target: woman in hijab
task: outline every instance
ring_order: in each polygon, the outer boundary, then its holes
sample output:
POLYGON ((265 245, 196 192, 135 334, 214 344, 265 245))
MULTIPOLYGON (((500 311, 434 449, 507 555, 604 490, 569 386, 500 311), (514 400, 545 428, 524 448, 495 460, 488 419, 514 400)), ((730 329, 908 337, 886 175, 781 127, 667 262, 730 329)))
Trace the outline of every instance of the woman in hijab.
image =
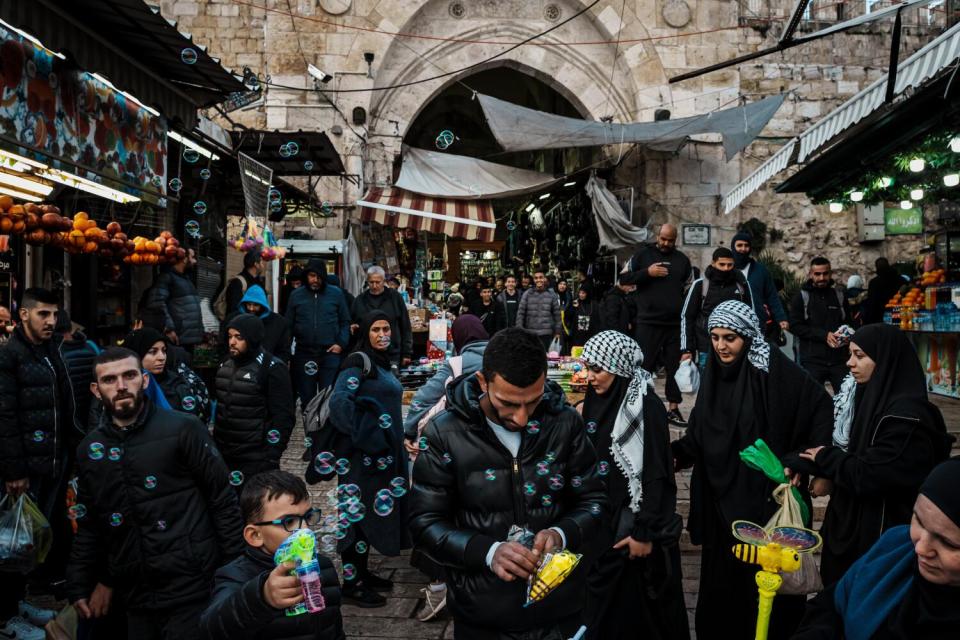
POLYGON ((565 326, 570 346, 582 346, 597 333, 599 323, 597 316, 598 306, 591 297, 591 290, 589 284, 584 283, 578 291, 577 296, 565 310, 564 315, 565 326))
POLYGON ((584 622, 589 630, 588 638, 611 640, 642 637, 652 640, 688 640, 689 632, 683 593, 679 546, 683 520, 676 512, 676 494, 668 422, 663 404, 653 391, 652 375, 642 368, 643 355, 636 341, 617 331, 604 331, 586 341, 582 358, 588 369, 589 388, 580 410, 601 465, 608 465, 607 487, 612 516, 597 542, 599 555, 588 576, 588 595, 584 622))
POLYGON ((370 546, 386 556, 396 556, 411 545, 407 528, 408 502, 406 495, 409 488, 406 453, 403 444, 402 397, 404 388, 392 373, 388 351, 392 340, 389 317, 380 310, 368 312, 361 322, 356 350, 344 359, 329 402, 329 419, 334 428, 346 436, 344 449, 336 452, 343 457, 334 463, 338 474, 339 550, 344 566, 343 598, 361 607, 380 607, 386 604, 385 598, 377 592, 391 590, 394 583, 369 571, 368 564, 370 546))
POLYGON ((939 464, 925 480, 913 505, 910 526, 903 525, 889 528, 864 556, 854 563, 837 584, 829 587, 808 604, 806 617, 793 640, 831 640, 842 637, 848 640, 945 640, 960 637, 960 491, 960 457, 939 464))
MULTIPOLYGON (((742 302, 730 300, 719 304, 706 321, 711 343, 707 364, 686 434, 672 445, 678 469, 693 466, 689 527, 692 543, 702 545, 700 587, 696 612, 696 633, 699 640, 754 637, 757 609, 756 566, 739 561, 730 551, 736 541, 731 534, 732 522, 743 519, 764 526, 779 508, 771 495, 777 486, 762 473, 743 464, 738 453, 761 438, 782 461, 788 453, 829 442, 831 425, 830 399, 823 387, 777 349, 772 350, 761 334, 758 320, 752 308, 742 302)), ((779 595, 774 602, 769 637, 773 640, 789 637, 803 616, 804 596, 779 595)), ((802 491, 804 501, 810 506, 810 498, 802 491)))
POLYGON ((850 371, 834 401, 833 445, 808 449, 799 456, 813 467, 805 470, 832 483, 815 483, 815 494, 831 494, 821 533, 824 541, 821 563, 823 582, 829 585, 840 579, 849 567, 871 547, 886 529, 909 522, 919 486, 933 467, 949 455, 950 441, 941 412, 927 400, 926 379, 917 355, 909 340, 897 327, 875 323, 859 329, 851 339, 848 364, 850 371))

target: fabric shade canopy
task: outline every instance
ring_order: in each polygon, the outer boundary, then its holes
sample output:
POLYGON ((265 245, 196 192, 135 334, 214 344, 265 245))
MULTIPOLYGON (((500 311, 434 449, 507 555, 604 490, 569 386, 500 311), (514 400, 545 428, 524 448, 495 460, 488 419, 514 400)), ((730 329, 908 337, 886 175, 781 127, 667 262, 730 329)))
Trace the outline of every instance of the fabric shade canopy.
POLYGON ((590 121, 556 115, 527 108, 485 95, 478 95, 487 122, 496 139, 505 151, 519 151, 607 145, 625 143, 640 144, 654 150, 677 151, 692 135, 711 133, 722 134, 725 154, 728 160, 748 145, 760 133, 782 104, 785 95, 772 96, 746 105, 681 119, 650 122, 624 124, 590 121))
POLYGON ((409 147, 405 147, 401 171, 395 186, 416 193, 447 198, 478 198, 509 197, 539 190, 556 181, 551 175, 494 163, 474 158, 409 147))
POLYGON ((492 204, 487 200, 475 200, 471 201, 436 198, 413 193, 399 188, 372 188, 357 204, 361 206, 360 219, 365 222, 377 222, 385 226, 397 228, 407 228, 471 240, 493 241, 496 225, 492 204))
POLYGON ((591 175, 586 185, 586 191, 591 200, 596 225, 601 246, 614 250, 635 247, 647 241, 649 233, 647 229, 633 226, 621 207, 616 197, 607 187, 603 180, 598 179, 595 175, 591 175))

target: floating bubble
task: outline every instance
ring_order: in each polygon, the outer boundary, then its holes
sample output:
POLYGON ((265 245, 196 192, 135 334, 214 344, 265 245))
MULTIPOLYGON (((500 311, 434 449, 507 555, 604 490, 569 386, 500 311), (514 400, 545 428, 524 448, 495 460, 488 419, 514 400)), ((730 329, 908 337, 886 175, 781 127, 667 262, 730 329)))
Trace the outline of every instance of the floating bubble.
POLYGON ((311 360, 304 363, 304 373, 309 376, 315 376, 318 372, 318 364, 314 361, 311 360))
POLYGON ((452 461, 452 456, 448 453, 444 453, 441 458, 442 462, 446 465, 451 463, 452 461))
POLYGON ((390 486, 393 488, 400 486, 405 486, 406 482, 403 477, 398 476, 394 478, 390 481, 390 486))
POLYGON ((486 469, 484 473, 485 479, 489 481, 497 480, 496 479, 496 473, 494 469, 486 469))
POLYGON ((33 441, 37 443, 42 443, 46 439, 46 435, 44 431, 40 430, 36 430, 33 434, 33 441))
POLYGON ((286 157, 291 157, 296 156, 299 152, 299 146, 295 141, 290 141, 283 145, 286 149, 286 157))
POLYGON ((86 515, 87 511, 86 507, 82 504, 78 503, 69 507, 67 515, 69 520, 77 520, 82 518, 86 515))
POLYGON ((395 504, 394 498, 390 491, 385 489, 382 489, 376 494, 373 507, 375 513, 379 516, 384 517, 389 515, 393 512, 395 504))
POLYGON ((388 455, 385 459, 388 464, 393 464, 394 460, 393 456, 388 455))
POLYGON ((346 384, 347 388, 352 391, 357 389, 359 386, 359 379, 353 376, 352 376, 347 379, 346 384))
POLYGON ((596 504, 591 504, 588 510, 591 515, 597 517, 601 515, 602 511, 601 507, 596 504))
POLYGON ((331 534, 326 534, 321 537, 320 541, 322 546, 322 551, 329 554, 335 551, 336 547, 336 538, 331 534))
POLYGON ((336 540, 343 540, 347 536, 349 531, 349 527, 339 526, 335 529, 334 536, 336 540))
POLYGON ((536 468, 536 472, 538 476, 547 476, 550 472, 549 465, 545 462, 542 461, 537 463, 536 468))
POLYGON ((163 197, 159 197, 157 201, 157 203, 158 207, 162 208, 166 208, 168 203, 167 198, 163 197))
POLYGON ((244 480, 244 474, 240 471, 232 471, 229 477, 229 483, 233 486, 238 486, 242 484, 244 480))
POLYGON ((163 180, 162 176, 158 175, 154 175, 151 179, 151 183, 156 187, 158 188, 163 184, 163 180))
POLYGON ((195 64, 198 59, 198 55, 196 50, 188 47, 181 50, 181 61, 186 64, 191 65, 195 64))
POLYGON ((339 505, 338 506, 338 511, 343 514, 348 523, 353 524, 361 521, 366 516, 366 506, 358 499, 352 498, 339 505))
POLYGON ((536 494, 536 485, 532 482, 526 482, 523 486, 524 493, 528 496, 532 496, 536 494))
POLYGON ((158 530, 161 531, 165 531, 167 528, 167 523, 166 521, 161 519, 157 521, 156 525, 158 530))
POLYGON ((506 223, 506 227, 508 231, 512 231, 516 229, 516 224, 515 222, 511 220, 506 223))
POLYGON ((579 476, 573 476, 571 479, 571 486, 575 488, 579 488, 582 484, 582 478, 579 476))
POLYGON ((172 178, 169 183, 169 190, 173 193, 178 193, 182 188, 182 181, 178 178, 172 178))
POLYGON ((387 469, 389 465, 385 457, 379 457, 376 464, 378 470, 383 471, 387 469))
POLYGON ((307 450, 311 448, 313 443, 311 437, 305 437, 304 442, 304 446, 307 450))
POLYGON ((203 201, 196 201, 193 205, 193 210, 196 215, 204 215, 207 211, 208 208, 206 203, 203 201))
POLYGON ((281 439, 280 433, 277 429, 272 429, 268 431, 266 438, 268 443, 273 444, 278 444, 281 439))
POLYGON ((271 187, 268 193, 268 199, 271 204, 275 204, 282 201, 282 194, 278 189, 271 187))
POLYGON ((531 420, 527 425, 526 429, 528 434, 532 435, 536 435, 540 430, 540 425, 539 421, 531 420))
POLYGON ((120 460, 122 453, 121 448, 117 447, 110 447, 108 454, 108 459, 111 461, 116 461, 120 460))
POLYGON ((314 469, 321 475, 329 475, 334 472, 333 464, 336 456, 330 452, 325 451, 319 453, 314 460, 314 469))
POLYGON ((600 461, 597 466, 597 471, 600 476, 606 476, 609 472, 609 463, 605 461, 600 461))
POLYGON ((342 476, 347 475, 350 470, 350 465, 349 461, 345 458, 341 458, 336 461, 335 466, 335 471, 337 475, 342 476))
POLYGON ((380 414, 378 421, 380 428, 385 429, 390 429, 393 425, 392 417, 388 414, 380 414))
POLYGON ((330 215, 333 211, 333 204, 328 201, 323 201, 321 204, 321 213, 324 215, 330 215))
POLYGON ((404 483, 402 478, 396 478, 393 480, 400 480, 400 483, 398 484, 391 483, 392 486, 390 490, 391 495, 396 498, 401 498, 407 493, 407 489, 404 483))
POLYGON ((273 213, 278 213, 282 211, 283 207, 281 203, 275 203, 270 205, 270 211, 273 213))
POLYGON ((312 171, 314 167, 314 163, 312 161, 308 160, 303 163, 303 166, 304 170, 308 171, 312 171))
POLYGON ((91 460, 101 460, 104 456, 104 445, 98 442, 94 442, 89 445, 88 450, 88 455, 91 460))
POLYGON ((207 168, 202 168, 199 173, 200 177, 204 180, 208 180, 211 176, 212 174, 211 170, 207 168))
POLYGON ((553 502, 553 497, 549 494, 544 494, 541 498, 541 503, 544 507, 548 507, 552 506, 553 502))
POLYGON ((371 457, 365 455, 365 456, 362 457, 362 462, 363 466, 371 466, 373 462, 373 461, 371 457))
POLYGON ((362 554, 366 553, 368 549, 367 543, 361 540, 356 543, 355 548, 357 553, 362 554))
POLYGON ((361 495, 361 490, 357 484, 349 483, 347 484, 338 485, 337 490, 337 499, 340 501, 346 501, 350 499, 359 499, 361 495))
POLYGON ((422 403, 419 401, 415 400, 411 402, 410 406, 410 410, 416 412, 416 411, 420 411, 423 407, 422 403))
POLYGON ((349 563, 343 564, 343 576, 344 580, 348 581, 356 579, 357 575, 356 569, 354 565, 349 563))
POLYGON ((548 464, 551 464, 556 461, 557 455, 556 453, 552 451, 548 451, 544 459, 548 464))
POLYGON ((443 130, 438 135, 435 141, 437 148, 441 150, 444 150, 450 147, 455 142, 456 138, 452 131, 448 130, 443 130))
POLYGON ((288 158, 290 155, 289 149, 286 144, 282 144, 279 149, 279 153, 282 158, 288 158))
POLYGON ((144 487, 149 490, 155 489, 157 485, 157 478, 152 475, 147 475, 144 480, 144 487))
POLYGON ((597 429, 597 424, 595 421, 591 421, 586 423, 586 431, 588 434, 592 434, 596 433, 597 429))
POLYGON ((424 436, 419 439, 418 443, 418 447, 420 451, 427 451, 429 448, 429 443, 427 438, 424 436))
POLYGON ((186 396, 182 399, 181 404, 182 408, 186 411, 192 411, 196 408, 197 404, 196 399, 192 396, 186 396))
POLYGON ((110 525, 113 527, 119 527, 123 522, 123 518, 122 514, 118 512, 113 512, 110 517, 110 525))
POLYGON ((182 156, 185 162, 192 164, 197 162, 200 157, 200 153, 195 149, 189 147, 185 147, 182 152, 182 156))
POLYGON ((558 474, 557 475, 551 476, 549 480, 549 485, 551 490, 557 491, 561 490, 564 486, 565 483, 563 475, 558 474))

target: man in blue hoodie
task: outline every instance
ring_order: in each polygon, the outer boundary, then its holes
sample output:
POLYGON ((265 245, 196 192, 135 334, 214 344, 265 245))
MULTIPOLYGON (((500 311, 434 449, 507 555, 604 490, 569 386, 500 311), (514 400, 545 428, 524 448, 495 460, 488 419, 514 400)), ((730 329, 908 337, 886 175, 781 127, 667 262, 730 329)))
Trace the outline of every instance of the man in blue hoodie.
POLYGON ((348 344, 350 333, 350 314, 341 288, 328 284, 326 277, 326 265, 324 260, 316 258, 310 260, 304 272, 306 284, 291 293, 286 313, 295 341, 295 352, 290 366, 296 392, 300 399, 302 408, 306 406, 318 391, 331 385, 335 380, 341 361, 341 355, 348 344))
POLYGON ((258 285, 252 285, 245 292, 238 306, 239 313, 248 313, 259 317, 264 325, 265 333, 261 344, 262 348, 283 362, 288 363, 290 359, 290 351, 291 341, 290 326, 286 318, 272 311, 269 307, 269 303, 264 289, 258 285))

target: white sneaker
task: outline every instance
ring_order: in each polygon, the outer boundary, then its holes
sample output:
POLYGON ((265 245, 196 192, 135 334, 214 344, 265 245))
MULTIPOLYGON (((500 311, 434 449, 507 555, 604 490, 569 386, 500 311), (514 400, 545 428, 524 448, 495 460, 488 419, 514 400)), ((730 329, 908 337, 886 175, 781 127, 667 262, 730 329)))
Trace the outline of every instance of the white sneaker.
POLYGON ((433 591, 428 586, 420 590, 424 593, 425 600, 425 604, 418 617, 420 621, 425 622, 434 619, 443 609, 446 605, 446 587, 438 591, 433 591))
POLYGON ((58 616, 56 611, 40 608, 25 601, 21 601, 18 607, 19 615, 29 623, 38 627, 43 627, 58 616))
POLYGON ((45 640, 45 633, 42 629, 35 627, 19 616, 15 616, 7 621, 3 627, 0 627, 0 638, 7 640, 45 640))

